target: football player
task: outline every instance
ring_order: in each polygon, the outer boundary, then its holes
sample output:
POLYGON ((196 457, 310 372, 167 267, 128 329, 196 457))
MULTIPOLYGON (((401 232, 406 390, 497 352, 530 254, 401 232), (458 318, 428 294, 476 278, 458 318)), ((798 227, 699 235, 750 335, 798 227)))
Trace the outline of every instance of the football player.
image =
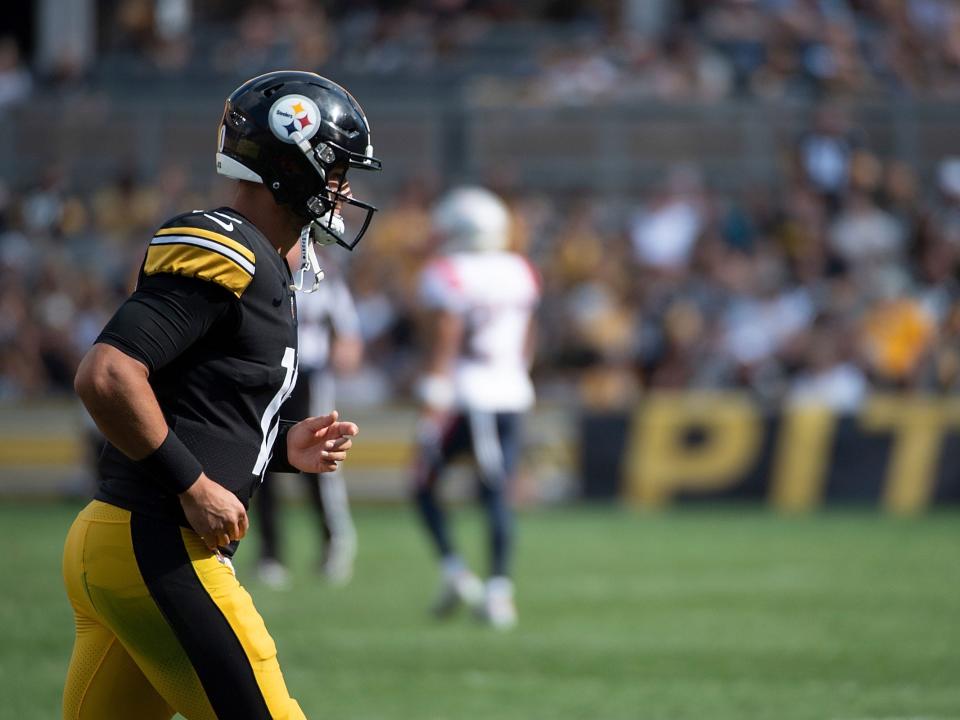
MULTIPOLYGON (((334 405, 334 370, 348 372, 356 370, 362 360, 363 346, 359 325, 360 321, 352 295, 339 269, 325 262, 325 278, 316 291, 299 299, 299 367, 297 383, 281 411, 285 415, 299 417, 328 412, 334 405)), ((329 581, 336 585, 347 584, 351 580, 357 541, 342 469, 322 474, 300 473, 320 525, 323 540, 321 570, 329 581)), ((261 556, 258 566, 259 579, 273 588, 282 589, 288 585, 288 572, 283 564, 277 519, 277 489, 272 477, 268 477, 259 490, 255 502, 261 541, 261 556)))
POLYGON ((296 382, 298 353, 295 289, 313 289, 320 274, 313 243, 338 243, 351 249, 365 232, 374 209, 344 191, 349 169, 376 170, 368 122, 356 100, 340 86, 311 72, 272 72, 246 82, 228 97, 218 132, 217 172, 237 181, 231 206, 179 215, 158 229, 148 244, 135 291, 113 316, 78 368, 74 387, 108 441, 99 463, 105 481, 69 530, 62 564, 67 591, 75 613, 76 637, 63 698, 63 716, 71 720, 115 718, 160 719, 179 713, 189 719, 304 718, 298 703, 288 695, 272 640, 250 597, 236 578, 230 559, 247 529, 247 504, 267 470, 332 472, 343 459, 358 428, 332 414, 293 422, 278 419, 278 411, 296 382), (284 257, 299 239, 303 267, 294 277, 284 257))
POLYGON ((443 617, 465 602, 495 628, 506 629, 516 624, 517 617, 509 571, 512 531, 509 491, 519 455, 521 416, 533 405, 534 393, 528 370, 532 352, 532 314, 540 295, 538 274, 522 255, 508 251, 509 213, 502 200, 484 188, 456 188, 438 201, 433 213, 433 228, 442 245, 442 254, 427 265, 421 277, 420 295, 431 337, 426 369, 417 387, 423 405, 414 478, 414 496, 419 512, 440 558, 441 587, 432 612, 443 617), (448 463, 463 453, 470 453, 478 471, 479 489, 489 528, 489 577, 485 586, 469 569, 454 548, 437 494, 437 483, 448 463))

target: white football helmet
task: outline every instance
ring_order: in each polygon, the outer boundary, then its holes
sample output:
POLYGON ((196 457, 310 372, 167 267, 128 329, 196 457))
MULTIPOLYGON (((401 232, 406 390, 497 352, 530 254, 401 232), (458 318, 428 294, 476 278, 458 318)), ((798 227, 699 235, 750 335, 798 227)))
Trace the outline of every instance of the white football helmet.
POLYGON ((474 186, 453 189, 444 195, 435 205, 432 214, 433 229, 443 238, 443 252, 486 252, 506 249, 509 241, 510 215, 505 203, 495 194, 481 187, 474 186))

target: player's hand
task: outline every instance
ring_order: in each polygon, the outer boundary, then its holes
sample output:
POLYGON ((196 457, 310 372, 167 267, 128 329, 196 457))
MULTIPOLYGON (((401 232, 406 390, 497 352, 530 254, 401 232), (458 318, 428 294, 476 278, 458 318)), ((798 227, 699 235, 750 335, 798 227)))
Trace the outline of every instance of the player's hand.
POLYGON ((179 496, 187 520, 211 551, 217 552, 218 548, 227 546, 233 541, 244 537, 248 527, 248 519, 246 510, 241 502, 232 492, 209 478, 205 474, 201 474, 197 481, 179 496))
POLYGON ((415 434, 418 444, 431 446, 440 444, 444 433, 449 424, 451 417, 451 410, 424 406, 417 421, 415 434))
POLYGON ((338 464, 346 458, 347 452, 352 445, 352 440, 359 432, 358 426, 351 422, 339 422, 337 410, 325 416, 308 418, 296 424, 287 431, 287 459, 294 466, 304 472, 331 472, 337 469, 338 464))

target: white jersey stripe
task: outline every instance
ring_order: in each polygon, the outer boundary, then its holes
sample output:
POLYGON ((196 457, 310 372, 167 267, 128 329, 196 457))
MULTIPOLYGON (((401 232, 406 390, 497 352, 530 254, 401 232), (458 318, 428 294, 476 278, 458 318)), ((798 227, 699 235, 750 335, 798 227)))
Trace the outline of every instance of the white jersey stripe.
POLYGON ((179 235, 166 235, 162 236, 154 236, 150 245, 183 244, 192 245, 212 250, 229 258, 252 276, 255 272, 255 265, 234 250, 222 244, 212 240, 193 236, 179 235))
POLYGON ((481 471, 481 479, 492 489, 496 489, 494 483, 502 482, 505 471, 505 466, 496 423, 496 415, 490 412, 472 411, 469 415, 469 422, 474 452, 476 459, 481 471))

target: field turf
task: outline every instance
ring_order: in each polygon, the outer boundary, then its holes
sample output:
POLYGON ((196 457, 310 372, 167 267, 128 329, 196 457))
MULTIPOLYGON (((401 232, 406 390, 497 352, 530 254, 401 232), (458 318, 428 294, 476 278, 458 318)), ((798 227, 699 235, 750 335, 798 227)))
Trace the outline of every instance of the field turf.
MULTIPOLYGON (((355 582, 343 590, 326 587, 315 575, 314 532, 306 512, 294 507, 286 518, 294 581, 291 590, 277 593, 258 584, 252 574, 255 541, 241 546, 237 567, 277 640, 288 684, 309 717, 342 720, 598 720, 673 719, 960 719, 960 513, 937 513, 918 520, 898 520, 872 513, 830 512, 802 519, 784 519, 760 510, 685 510, 654 516, 614 510, 552 510, 523 513, 517 568, 521 625, 513 633, 497 634, 463 616, 439 625, 425 617, 434 588, 434 567, 414 520, 402 508, 362 508, 356 512, 362 547, 355 582)), ((59 569, 61 542, 77 506, 0 504, 0 544, 4 574, 0 586, 0 718, 24 720, 59 718, 59 693, 72 639, 71 617, 61 587, 59 569)), ((479 516, 465 511, 458 514, 457 534, 473 560, 483 558, 479 516)))

